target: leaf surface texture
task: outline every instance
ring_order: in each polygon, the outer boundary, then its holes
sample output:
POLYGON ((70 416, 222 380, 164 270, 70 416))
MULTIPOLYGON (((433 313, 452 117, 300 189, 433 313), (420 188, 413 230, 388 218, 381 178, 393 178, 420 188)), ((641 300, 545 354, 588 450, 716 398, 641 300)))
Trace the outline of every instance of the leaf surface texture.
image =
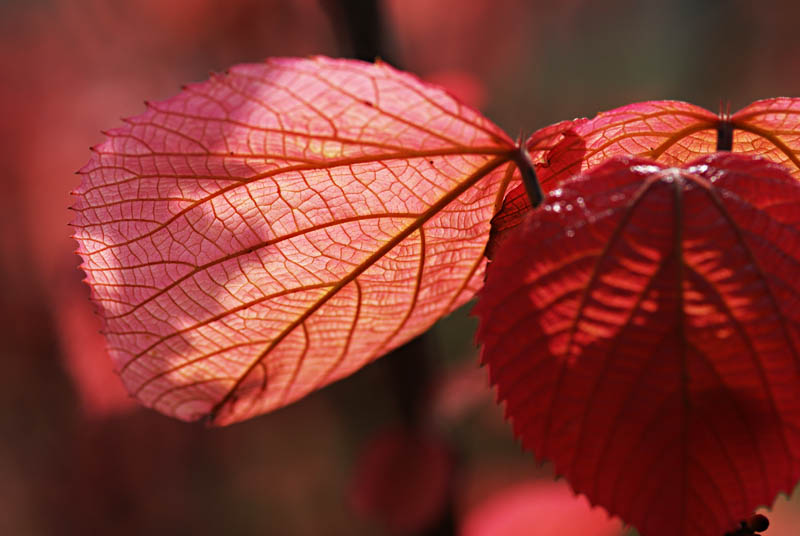
POLYGON ((760 504, 770 504, 779 491, 791 491, 800 473, 800 186, 784 167, 759 158, 722 153, 697 159, 680 169, 629 157, 616 159, 566 181, 500 247, 475 310, 481 321, 478 336, 491 379, 522 443, 540 459, 550 459, 576 490, 638 528, 642 536, 703 536, 732 530, 760 504))
MULTIPOLYGON (((717 152, 718 129, 732 129, 731 152, 764 157, 788 167, 794 176, 800 178, 800 99, 781 97, 754 102, 731 116, 714 114, 700 107, 680 101, 650 101, 632 104, 598 114, 595 118, 565 121, 544 128, 534 133, 526 143, 545 192, 556 187, 559 182, 577 173, 591 169, 612 157, 629 155, 649 158, 667 165, 681 165, 703 155, 717 152)), ((519 225, 532 206, 521 184, 510 190, 501 211, 493 219, 492 238, 487 248, 491 257, 508 231, 519 225)))
POLYGON ((203 83, 187 86, 178 96, 156 104, 109 133, 82 171, 82 184, 75 194, 75 235, 89 284, 104 321, 111 354, 126 387, 144 404, 176 418, 227 424, 275 409, 350 373, 429 328, 438 319, 471 298, 483 279, 483 255, 491 220, 513 171, 509 156, 515 145, 498 128, 442 91, 388 65, 321 58, 273 59, 262 64, 240 65, 203 83))

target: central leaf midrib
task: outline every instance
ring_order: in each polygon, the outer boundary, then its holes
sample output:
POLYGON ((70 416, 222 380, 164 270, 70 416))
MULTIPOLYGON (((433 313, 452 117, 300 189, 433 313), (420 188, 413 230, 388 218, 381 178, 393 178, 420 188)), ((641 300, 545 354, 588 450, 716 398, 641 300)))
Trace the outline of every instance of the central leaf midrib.
POLYGON ((259 363, 299 325, 307 319, 342 289, 410 235, 476 183, 487 176, 495 169, 511 160, 511 153, 506 153, 488 161, 437 202, 430 207, 427 211, 361 263, 352 271, 344 277, 333 287, 278 334, 250 365, 241 372, 239 378, 228 391, 211 410, 208 416, 209 422, 213 423, 219 412, 231 398, 244 380, 259 363))
POLYGON ((684 307, 684 265, 685 261, 683 251, 683 192, 685 185, 685 178, 677 171, 673 176, 672 186, 673 190, 674 223, 673 232, 673 253, 676 265, 676 327, 678 343, 680 364, 680 384, 683 413, 681 420, 681 451, 683 467, 680 476, 681 482, 680 527, 686 534, 689 520, 687 513, 687 502, 689 459, 689 438, 688 421, 691 410, 689 387, 688 352, 688 343, 685 326, 686 318, 684 307))

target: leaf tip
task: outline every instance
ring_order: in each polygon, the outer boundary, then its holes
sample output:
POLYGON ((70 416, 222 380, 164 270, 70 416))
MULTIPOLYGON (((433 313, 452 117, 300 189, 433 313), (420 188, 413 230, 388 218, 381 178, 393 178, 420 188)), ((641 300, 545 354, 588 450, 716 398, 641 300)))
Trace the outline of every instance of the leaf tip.
MULTIPOLYGON (((322 63, 326 61, 330 58, 320 54, 309 54, 305 58, 316 63, 322 63)), ((275 64, 278 58, 268 58, 267 61, 268 63, 275 64)))

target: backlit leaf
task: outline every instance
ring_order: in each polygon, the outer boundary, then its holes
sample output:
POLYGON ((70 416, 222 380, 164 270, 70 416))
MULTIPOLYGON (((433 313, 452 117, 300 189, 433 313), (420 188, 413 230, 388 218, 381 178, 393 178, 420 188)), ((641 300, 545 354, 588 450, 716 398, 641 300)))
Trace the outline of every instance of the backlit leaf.
MULTIPOLYGON (((632 104, 599 114, 591 120, 581 119, 559 123, 545 128, 533 134, 527 143, 541 183, 545 192, 573 174, 591 169, 612 157, 627 155, 647 157, 667 165, 680 165, 700 156, 717 151, 719 136, 732 135, 731 152, 761 156, 788 166, 795 177, 800 177, 800 98, 774 98, 755 102, 731 116, 714 114, 702 108, 680 101, 652 101, 632 104)), ((519 225, 531 206, 522 184, 509 191, 503 207, 493 220, 492 235, 486 254, 492 255, 509 230, 519 225)))
POLYGON ((638 528, 643 536, 707 536, 731 531, 759 505, 771 503, 779 491, 790 491, 800 476, 800 187, 784 167, 758 158, 722 153, 701 158, 680 169, 629 157, 614 160, 562 183, 541 209, 529 213, 523 225, 500 246, 475 310, 481 320, 478 336, 491 379, 523 444, 541 459, 550 459, 576 490, 638 528))
MULTIPOLYGON (((528 140, 526 144, 537 173, 537 179, 545 192, 561 178, 580 172, 585 153, 584 137, 576 133, 576 127, 587 120, 562 121, 561 122, 539 130, 528 140)), ((492 219, 490 237, 486 253, 487 258, 493 259, 496 250, 507 235, 506 233, 520 224, 531 207, 531 201, 523 183, 510 190, 504 200, 502 208, 492 219)))
POLYGON ((483 254, 492 218, 513 171, 514 144, 497 127, 441 90, 383 64, 314 58, 270 60, 263 64, 241 65, 204 83, 190 85, 175 98, 149 105, 146 113, 113 130, 82 171, 83 178, 74 206, 76 235, 94 300, 100 308, 112 357, 127 388, 145 405, 187 421, 206 417, 215 424, 227 424, 277 408, 353 371, 429 328, 437 319, 470 299, 483 280, 483 254))

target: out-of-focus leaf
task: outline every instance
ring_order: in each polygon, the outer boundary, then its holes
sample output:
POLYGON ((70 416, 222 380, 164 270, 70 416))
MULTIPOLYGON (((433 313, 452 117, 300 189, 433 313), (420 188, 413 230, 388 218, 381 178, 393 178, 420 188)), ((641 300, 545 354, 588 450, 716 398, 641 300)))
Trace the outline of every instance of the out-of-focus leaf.
POLYGON ((766 516, 769 521, 769 527, 764 536, 796 536, 798 528, 800 525, 800 494, 796 488, 791 497, 780 496, 775 502, 770 509, 762 508, 757 511, 766 516))
POLYGON ((778 492, 791 490, 800 475, 800 284, 800 186, 784 167, 759 158, 723 153, 702 158, 680 170, 629 157, 615 160, 562 183, 544 207, 529 214, 524 224, 501 245, 475 310, 481 319, 478 336, 494 385, 518 436, 539 458, 550 459, 576 490, 638 528, 643 536, 724 534, 761 504, 770 503, 778 492))
POLYGON ((53 305, 54 319, 65 364, 79 395, 84 413, 91 418, 102 418, 130 411, 139 406, 128 394, 108 364, 105 339, 100 333, 100 319, 94 314, 89 303, 86 289, 77 285, 64 284, 57 294, 53 305))
POLYGON ((397 428, 391 428, 382 432, 370 440, 357 462, 350 494, 351 505, 360 515, 374 520, 393 534, 419 534, 429 528, 442 517, 448 504, 454 463, 449 445, 442 439, 427 432, 397 428))
POLYGON ((263 64, 241 65, 204 83, 191 85, 173 99, 150 105, 146 113, 111 131, 85 167, 75 203, 75 231, 93 297, 103 315, 112 357, 126 386, 143 404, 186 421, 207 417, 215 424, 231 423, 277 408, 351 372, 429 328, 437 319, 467 301, 481 285, 490 220, 513 173, 515 146, 500 129, 444 92, 383 64, 315 58, 270 60, 263 64))
POLYGON ((575 495, 564 480, 556 482, 541 480, 518 483, 501 490, 468 512, 462 522, 460 536, 529 536, 533 534, 567 536, 614 536, 622 533, 622 525, 618 519, 612 519, 601 509, 591 507, 585 497, 575 495))
POLYGON ((467 71, 452 69, 448 70, 436 71, 425 76, 425 79, 430 82, 441 86, 461 101, 477 109, 481 109, 487 100, 487 89, 485 83, 473 74, 467 71))
POLYGON ((493 408, 491 390, 487 383, 485 372, 474 365, 475 359, 466 360, 444 371, 434 385, 430 411, 433 416, 444 421, 459 421, 477 408, 485 405, 493 408))
MULTIPOLYGON (((591 120, 581 119, 559 123, 545 128, 533 134, 527 143, 543 188, 546 192, 571 175, 588 170, 613 157, 627 155, 647 157, 667 165, 681 165, 701 155, 716 152, 721 129, 732 134, 731 152, 763 156, 775 162, 787 165, 795 177, 800 177, 800 98, 774 98, 755 102, 729 117, 725 114, 716 115, 692 104, 676 101, 651 101, 632 104, 599 114, 591 120)), ((519 224, 532 206, 521 184, 509 191, 501 211, 494 218, 487 254, 492 255, 508 232, 519 224)))

